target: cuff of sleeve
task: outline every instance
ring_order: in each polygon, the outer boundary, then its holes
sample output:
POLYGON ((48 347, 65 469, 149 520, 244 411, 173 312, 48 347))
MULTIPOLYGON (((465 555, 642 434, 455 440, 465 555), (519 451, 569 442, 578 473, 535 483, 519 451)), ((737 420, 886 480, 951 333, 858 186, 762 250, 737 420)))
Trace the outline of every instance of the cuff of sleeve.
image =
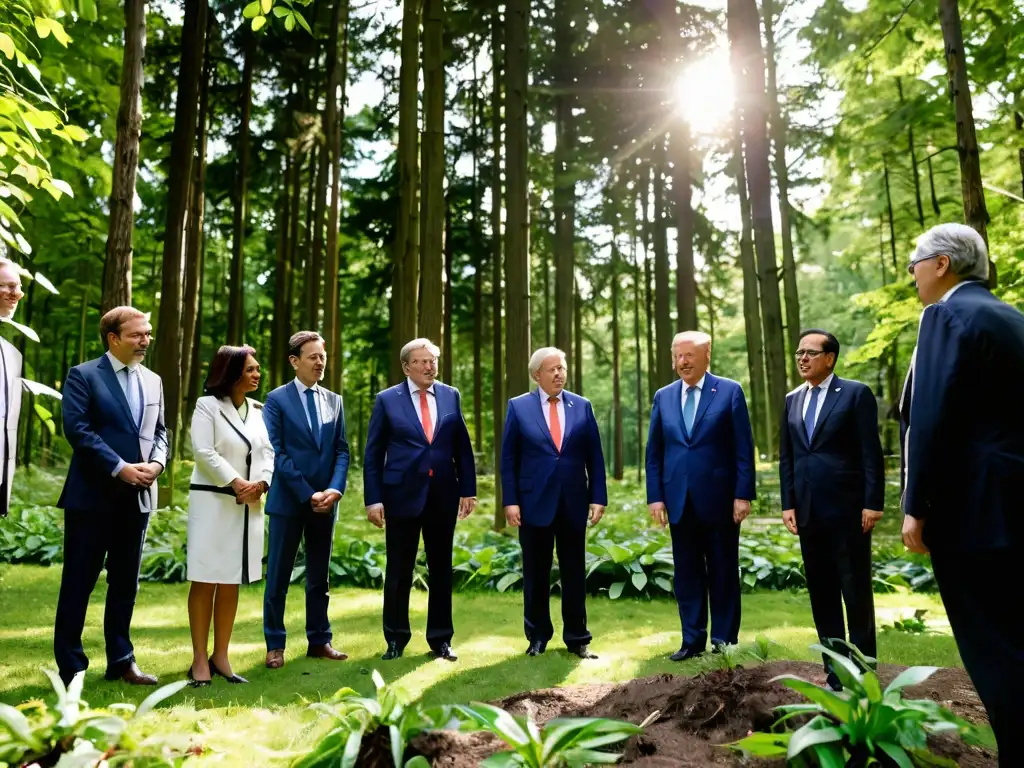
POLYGON ((325 492, 328 493, 335 493, 339 495, 339 497, 343 495, 340 491, 334 488, 327 488, 325 492))
POLYGON ((121 471, 128 464, 123 460, 119 460, 117 465, 111 474, 112 477, 117 477, 121 471))
POLYGON ((367 506, 366 509, 367 512, 378 510, 383 510, 383 503, 376 503, 367 506))

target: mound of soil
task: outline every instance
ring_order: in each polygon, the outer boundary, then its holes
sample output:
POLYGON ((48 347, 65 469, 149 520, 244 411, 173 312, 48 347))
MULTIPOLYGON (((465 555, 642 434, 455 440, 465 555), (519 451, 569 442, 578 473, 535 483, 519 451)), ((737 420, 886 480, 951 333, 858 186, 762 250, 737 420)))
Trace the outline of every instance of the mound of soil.
MULTIPOLYGON (((809 663, 780 661, 754 667, 712 671, 692 678, 664 674, 617 685, 606 684, 548 689, 514 695, 494 703, 515 714, 529 714, 539 725, 555 717, 609 717, 639 723, 657 709, 661 715, 640 734, 621 745, 622 764, 641 766, 675 766, 688 767, 744 765, 737 754, 720 746, 770 726, 776 719, 774 706, 805 701, 800 695, 779 683, 768 682, 777 675, 792 674, 824 686, 822 666, 809 663)), ((483 759, 507 747, 491 734, 432 733, 413 739, 412 749, 428 758, 436 768, 476 768, 483 759)), ((931 698, 971 722, 986 722, 985 711, 964 669, 941 669, 921 685, 906 689, 907 698, 931 698)), ((930 737, 931 750, 965 768, 995 767, 998 761, 991 752, 965 744, 955 735, 930 737)), ((877 671, 883 687, 907 667, 882 664, 877 671)), ((753 764, 768 768, 785 762, 760 760, 753 764)))

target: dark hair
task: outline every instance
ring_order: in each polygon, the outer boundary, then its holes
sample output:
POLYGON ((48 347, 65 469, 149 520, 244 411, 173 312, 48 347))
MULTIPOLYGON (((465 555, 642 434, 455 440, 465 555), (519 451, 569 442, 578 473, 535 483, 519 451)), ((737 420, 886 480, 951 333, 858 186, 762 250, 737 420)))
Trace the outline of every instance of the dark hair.
POLYGON ((134 319, 145 319, 146 315, 142 311, 129 306, 119 306, 111 309, 102 316, 100 323, 100 334, 105 347, 109 349, 108 335, 112 333, 119 337, 121 333, 121 329, 124 324, 134 319))
POLYGON ((301 349, 307 343, 317 341, 326 343, 324 339, 319 333, 312 331, 299 331, 291 336, 288 343, 288 357, 301 357, 301 349))
POLYGON ((840 344, 837 338, 831 333, 823 329, 817 328, 810 328, 801 331, 799 338, 800 341, 807 336, 812 335, 821 335, 826 338, 822 346, 823 353, 833 353, 835 356, 834 366, 838 361, 840 350, 840 344))
POLYGON ((204 394, 222 398, 229 397, 234 387, 242 377, 245 367, 245 363, 249 356, 255 357, 255 349, 249 346, 234 346, 224 345, 219 348, 210 365, 208 376, 204 384, 204 394))

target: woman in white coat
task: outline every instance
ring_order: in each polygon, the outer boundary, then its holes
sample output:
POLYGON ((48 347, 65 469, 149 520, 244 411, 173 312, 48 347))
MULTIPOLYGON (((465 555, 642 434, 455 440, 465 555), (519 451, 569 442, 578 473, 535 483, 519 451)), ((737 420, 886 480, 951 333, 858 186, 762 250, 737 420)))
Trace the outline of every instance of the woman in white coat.
POLYGON ((252 347, 222 346, 212 361, 202 397, 198 399, 192 419, 191 436, 195 466, 190 483, 187 549, 187 578, 192 582, 187 602, 194 658, 187 674, 194 687, 209 685, 214 673, 233 683, 246 683, 247 679, 234 674, 227 654, 237 608, 239 585, 261 580, 264 530, 261 500, 273 477, 274 455, 263 420, 261 403, 245 396, 258 388, 261 374, 252 347), (207 653, 211 618, 214 626, 214 652, 207 653))

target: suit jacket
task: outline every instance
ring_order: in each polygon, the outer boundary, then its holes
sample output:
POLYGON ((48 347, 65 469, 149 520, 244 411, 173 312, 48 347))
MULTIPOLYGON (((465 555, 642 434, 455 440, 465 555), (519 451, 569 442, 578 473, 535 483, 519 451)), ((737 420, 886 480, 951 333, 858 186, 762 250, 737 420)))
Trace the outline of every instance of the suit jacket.
POLYGON ((265 513, 273 515, 297 515, 309 510, 312 494, 332 488, 345 494, 350 459, 342 397, 318 385, 322 393, 320 403, 321 430, 319 447, 314 439, 307 419, 305 405, 293 380, 273 390, 268 396, 263 407, 263 418, 274 454, 274 479, 264 505, 265 513))
POLYGON ((943 301, 926 308, 922 315, 915 357, 901 413, 904 422, 906 479, 903 503, 905 514, 927 520, 923 541, 933 550, 971 551, 1024 546, 1024 526, 1020 498, 1024 483, 1024 403, 1014 386, 1024 379, 1024 314, 993 296, 984 284, 969 281, 943 301))
POLYGON ((459 498, 476 496, 475 462, 470 438, 461 407, 459 390, 439 382, 434 383, 437 414, 431 441, 427 441, 418 413, 414 408, 407 380, 377 393, 369 423, 364 458, 364 505, 383 504, 385 517, 402 518, 417 517, 424 511, 431 482, 441 492, 444 506, 457 508, 459 498))
POLYGON ((682 415, 682 382, 678 380, 659 390, 655 395, 650 421, 646 458, 648 503, 665 503, 670 523, 679 523, 689 497, 698 520, 708 524, 725 524, 733 522, 733 499, 753 500, 756 496, 753 437, 743 390, 737 382, 707 373, 694 420, 692 436, 687 438, 682 415))
POLYGON ((146 510, 155 509, 157 484, 141 491, 111 475, 121 461, 128 463, 153 462, 166 466, 168 458, 168 439, 164 421, 163 391, 161 378, 143 365, 138 366, 143 395, 143 414, 141 428, 137 425, 127 400, 108 357, 104 355, 73 367, 68 371, 63 388, 62 409, 64 433, 73 450, 70 467, 58 504, 63 509, 87 510, 102 506, 138 503, 146 510))
POLYGON ((565 417, 560 450, 556 449, 546 422, 540 395, 536 390, 509 400, 502 441, 501 474, 504 505, 520 505, 522 523, 534 526, 549 526, 554 519, 560 503, 565 504, 571 520, 585 526, 590 504, 607 505, 606 473, 599 429, 590 401, 564 389, 562 394, 565 417))
POLYGON ((779 468, 783 509, 796 509, 798 525, 802 527, 812 522, 860 524, 862 509, 883 510, 885 484, 884 463, 877 423, 877 403, 870 388, 862 383, 833 376, 809 443, 804 426, 803 407, 810 390, 804 384, 787 395, 785 403, 785 419, 781 429, 779 468))
POLYGON ((0 448, 3 452, 0 456, 2 464, 2 480, 0 480, 0 517, 5 517, 8 513, 16 464, 18 428, 22 399, 22 355, 16 347, 5 339, 0 339, 0 347, 2 379, 0 386, 4 386, 5 398, 7 406, 3 415, 3 443, 0 448))

